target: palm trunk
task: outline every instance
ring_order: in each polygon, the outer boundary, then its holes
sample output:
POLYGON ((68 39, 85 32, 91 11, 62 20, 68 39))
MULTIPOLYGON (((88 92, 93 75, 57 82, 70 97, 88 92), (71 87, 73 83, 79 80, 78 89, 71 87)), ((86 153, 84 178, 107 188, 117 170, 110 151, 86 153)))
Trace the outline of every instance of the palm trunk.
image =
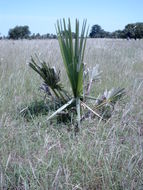
POLYGON ((78 127, 80 130, 80 98, 78 96, 76 99, 76 103, 77 117, 77 121, 78 127))

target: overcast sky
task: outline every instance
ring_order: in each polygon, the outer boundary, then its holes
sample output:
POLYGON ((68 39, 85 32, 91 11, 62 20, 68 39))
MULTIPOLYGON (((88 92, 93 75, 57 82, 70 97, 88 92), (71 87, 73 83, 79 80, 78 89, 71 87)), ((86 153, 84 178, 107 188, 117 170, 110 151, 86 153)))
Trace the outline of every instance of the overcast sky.
POLYGON ((38 33, 42 34, 51 33, 55 33, 55 24, 57 19, 70 17, 73 24, 76 17, 81 21, 86 18, 90 27, 95 24, 99 24, 104 30, 109 31, 113 31, 119 29, 123 29, 126 24, 130 23, 139 22, 143 22, 143 0, 0 0, 0 31, 1 35, 7 35, 9 29, 14 27, 17 25, 19 26, 28 25, 32 33, 38 33))

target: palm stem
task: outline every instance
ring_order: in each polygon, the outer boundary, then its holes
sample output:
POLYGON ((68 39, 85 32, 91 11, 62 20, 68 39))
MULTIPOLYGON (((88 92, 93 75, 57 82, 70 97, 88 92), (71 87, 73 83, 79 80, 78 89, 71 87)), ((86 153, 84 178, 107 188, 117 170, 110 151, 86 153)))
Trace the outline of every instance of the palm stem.
POLYGON ((87 105, 83 102, 80 103, 93 113, 100 118, 103 119, 98 113, 93 110, 87 105))
POLYGON ((58 94, 55 89, 52 88, 52 90, 57 98, 59 99, 60 98, 58 94))
POLYGON ((80 98, 78 96, 76 99, 76 105, 77 115, 77 119, 78 127, 80 130, 80 98))
POLYGON ((47 120, 47 121, 51 119, 52 118, 65 109, 75 101, 74 97, 73 99, 72 99, 61 107, 50 116, 47 120))

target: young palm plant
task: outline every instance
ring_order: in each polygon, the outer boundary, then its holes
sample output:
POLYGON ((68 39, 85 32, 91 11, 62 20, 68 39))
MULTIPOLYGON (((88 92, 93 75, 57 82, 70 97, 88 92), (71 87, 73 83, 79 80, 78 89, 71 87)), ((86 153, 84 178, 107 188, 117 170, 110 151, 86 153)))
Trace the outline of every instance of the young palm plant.
POLYGON ((80 101, 83 97, 83 77, 84 65, 83 61, 86 42, 88 31, 88 29, 86 32, 86 20, 83 21, 82 29, 81 30, 81 34, 78 33, 80 33, 79 28, 79 22, 80 21, 76 20, 75 29, 75 38, 73 41, 73 35, 71 30, 71 26, 70 19, 68 19, 68 24, 66 27, 66 23, 64 18, 63 21, 57 21, 57 24, 56 29, 59 43, 62 56, 67 75, 68 76, 71 87, 73 94, 73 98, 59 109, 51 116, 47 119, 51 118, 61 111, 74 102, 75 102, 77 113, 78 126, 80 126, 80 101))
POLYGON ((57 21, 56 29, 60 48, 64 64, 69 81, 71 86, 72 92, 72 96, 67 95, 67 93, 64 89, 60 82, 59 73, 56 73, 55 70, 45 63, 40 61, 37 56, 39 64, 37 64, 35 59, 32 58, 29 64, 31 68, 37 72, 43 79, 45 84, 54 94, 57 99, 60 100, 62 106, 49 117, 48 120, 52 118, 56 115, 63 111, 65 109, 69 110, 72 106, 76 108, 77 116, 78 127, 80 127, 81 116, 80 115, 81 105, 86 108, 95 115, 102 119, 103 119, 103 115, 109 106, 113 106, 116 102, 124 93, 124 89, 114 89, 110 91, 102 96, 97 98, 89 96, 90 91, 91 87, 93 81, 99 79, 100 72, 98 70, 98 65, 92 68, 92 70, 88 70, 87 74, 89 79, 87 84, 86 93, 84 90, 84 82, 83 78, 86 78, 85 74, 86 72, 84 66, 84 55, 86 43, 87 38, 88 30, 86 30, 86 20, 84 20, 80 33, 79 28, 79 22, 77 19, 75 25, 75 29, 74 40, 73 37, 73 33, 71 30, 71 24, 69 18, 67 26, 64 18, 63 21, 57 21), (96 100, 95 110, 91 109, 83 100, 87 99, 96 100), (100 115, 94 110, 100 111, 100 115))

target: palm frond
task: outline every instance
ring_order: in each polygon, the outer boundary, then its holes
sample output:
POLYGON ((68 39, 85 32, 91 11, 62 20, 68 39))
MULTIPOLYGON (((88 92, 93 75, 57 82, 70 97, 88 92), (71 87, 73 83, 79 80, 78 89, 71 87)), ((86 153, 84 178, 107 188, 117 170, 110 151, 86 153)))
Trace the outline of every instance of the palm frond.
POLYGON ((112 89, 108 91, 106 89, 103 94, 104 95, 99 95, 96 101, 97 108, 98 107, 99 107, 103 105, 111 103, 111 104, 115 104, 125 93, 125 89, 123 88, 118 88, 116 89, 112 88, 112 89))
POLYGON ((44 83, 48 89, 48 93, 50 94, 50 90, 49 92, 50 88, 52 91, 58 99, 60 99, 64 102, 68 101, 69 100, 69 96, 68 96, 66 91, 64 89, 60 81, 60 71, 57 72, 54 67, 50 67, 49 64, 44 61, 40 61, 37 55, 35 58, 31 57, 31 59, 29 63, 29 66, 41 76, 44 82, 44 83))
POLYGON ((101 71, 99 71, 99 64, 97 64, 92 68, 88 68, 85 72, 85 78, 87 75, 88 79, 86 90, 86 94, 87 96, 90 92, 93 81, 98 81, 100 78, 101 71))
POLYGON ((78 97, 82 95, 83 93, 83 65, 84 53, 86 41, 87 36, 85 36, 86 24, 86 19, 83 23, 83 25, 81 30, 81 34, 79 37, 79 22, 80 21, 76 20, 75 31, 75 40, 73 40, 73 36, 72 35, 70 19, 68 20, 68 24, 66 27, 66 23, 64 18, 63 20, 63 24, 61 20, 59 21, 57 21, 57 25, 56 30, 57 28, 57 34, 61 51, 61 52, 66 70, 71 86, 74 97, 78 97), (64 34, 63 36, 63 32, 64 30, 64 34))
POLYGON ((61 112, 73 103, 75 100, 73 97, 72 99, 65 104, 57 110, 49 117, 48 117, 47 121, 51 119, 61 112))
POLYGON ((125 95, 125 89, 123 88, 118 88, 116 89, 112 88, 112 89, 108 91, 106 89, 103 94, 104 95, 99 95, 97 98, 96 102, 96 106, 95 107, 97 111, 98 109, 100 113, 100 115, 101 113, 104 118, 108 118, 112 116, 111 115, 114 109, 114 107, 117 101, 124 95, 125 95))

